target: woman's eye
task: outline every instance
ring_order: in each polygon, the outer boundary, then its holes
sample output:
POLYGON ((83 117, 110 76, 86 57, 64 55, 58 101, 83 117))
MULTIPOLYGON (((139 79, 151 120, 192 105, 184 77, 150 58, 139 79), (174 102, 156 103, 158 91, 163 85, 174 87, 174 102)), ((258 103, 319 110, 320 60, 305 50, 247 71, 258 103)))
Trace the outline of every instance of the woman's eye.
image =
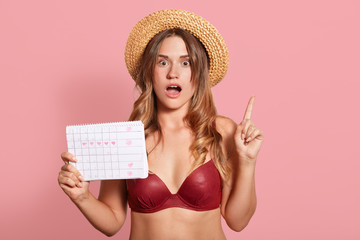
POLYGON ((183 64, 185 66, 189 66, 190 65, 190 61, 184 61, 183 64))
POLYGON ((160 60, 159 63, 160 65, 165 66, 167 65, 167 61, 163 60, 160 60))

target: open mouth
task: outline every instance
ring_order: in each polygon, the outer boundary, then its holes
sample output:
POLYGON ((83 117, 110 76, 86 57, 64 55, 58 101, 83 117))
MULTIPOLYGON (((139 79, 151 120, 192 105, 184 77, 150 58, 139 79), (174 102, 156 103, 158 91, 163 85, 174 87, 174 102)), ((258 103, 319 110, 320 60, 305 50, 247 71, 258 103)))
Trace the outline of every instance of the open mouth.
POLYGON ((171 94, 175 94, 180 93, 182 89, 181 88, 180 86, 176 85, 171 85, 167 87, 166 91, 171 94))

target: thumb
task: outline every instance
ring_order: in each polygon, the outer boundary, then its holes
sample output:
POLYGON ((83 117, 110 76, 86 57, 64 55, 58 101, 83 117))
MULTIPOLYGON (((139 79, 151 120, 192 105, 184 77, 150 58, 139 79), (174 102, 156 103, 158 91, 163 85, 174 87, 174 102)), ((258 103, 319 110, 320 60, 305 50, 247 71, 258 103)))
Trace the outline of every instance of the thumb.
POLYGON ((235 134, 236 141, 237 140, 241 139, 244 140, 245 134, 242 133, 242 131, 244 128, 243 122, 241 122, 237 127, 235 134))

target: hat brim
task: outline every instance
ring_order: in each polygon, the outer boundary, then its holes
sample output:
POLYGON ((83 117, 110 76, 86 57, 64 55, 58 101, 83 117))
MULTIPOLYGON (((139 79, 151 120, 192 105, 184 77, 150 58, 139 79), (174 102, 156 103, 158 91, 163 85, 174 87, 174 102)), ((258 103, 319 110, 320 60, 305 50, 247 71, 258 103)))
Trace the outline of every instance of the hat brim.
POLYGON ((132 78, 136 81, 139 71, 140 63, 142 55, 149 41, 158 33, 167 29, 177 28, 181 28, 187 31, 200 40, 207 52, 209 59, 209 79, 211 86, 214 86, 223 79, 227 71, 229 54, 225 43, 222 37, 215 27, 203 18, 188 11, 172 9, 168 9, 155 12, 147 16, 138 22, 131 31, 126 44, 125 51, 125 60, 127 68, 132 78))

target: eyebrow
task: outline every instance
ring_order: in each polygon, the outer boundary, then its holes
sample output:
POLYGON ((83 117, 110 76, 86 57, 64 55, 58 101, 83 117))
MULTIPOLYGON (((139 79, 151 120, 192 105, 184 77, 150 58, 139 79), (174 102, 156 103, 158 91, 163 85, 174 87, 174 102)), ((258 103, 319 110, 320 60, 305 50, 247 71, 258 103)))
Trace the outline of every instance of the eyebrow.
MULTIPOLYGON (((162 57, 168 59, 169 57, 167 55, 159 54, 158 57, 162 57)), ((178 58, 190 58, 190 56, 188 55, 182 55, 178 58)))

